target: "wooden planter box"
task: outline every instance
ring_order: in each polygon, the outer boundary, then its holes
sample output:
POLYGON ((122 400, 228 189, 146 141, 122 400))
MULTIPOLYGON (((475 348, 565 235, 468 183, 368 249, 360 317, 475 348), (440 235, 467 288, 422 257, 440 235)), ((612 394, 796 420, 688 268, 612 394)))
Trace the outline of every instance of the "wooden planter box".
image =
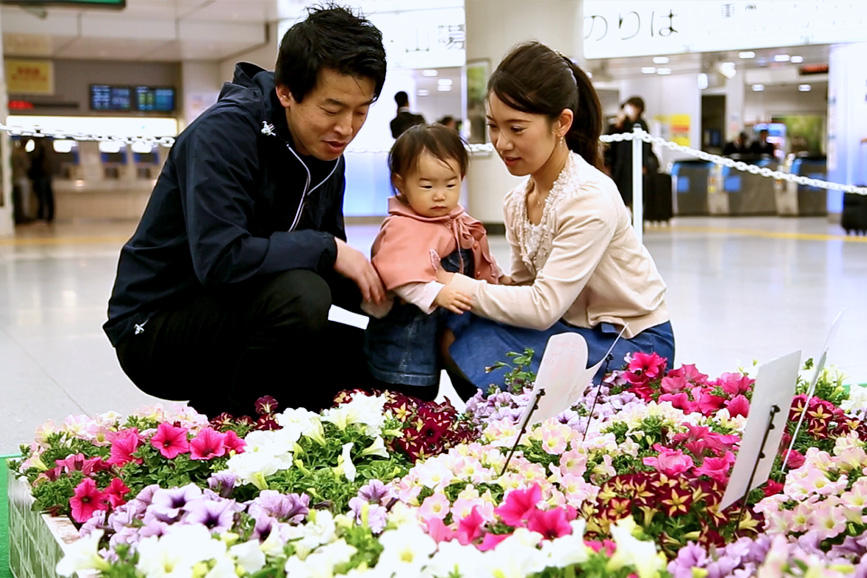
POLYGON ((26 480, 18 479, 9 471, 8 482, 9 524, 9 550, 10 568, 15 578, 53 578, 58 576, 55 571, 56 564, 63 556, 68 545, 78 539, 78 532, 71 520, 65 517, 54 517, 31 510, 34 499, 30 493, 30 488, 26 480))

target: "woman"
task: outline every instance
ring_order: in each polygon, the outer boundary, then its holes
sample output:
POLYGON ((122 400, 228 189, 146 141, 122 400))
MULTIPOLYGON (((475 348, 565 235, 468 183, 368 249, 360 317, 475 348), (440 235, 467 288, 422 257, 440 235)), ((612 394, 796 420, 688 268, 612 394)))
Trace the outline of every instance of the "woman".
POLYGON ((488 82, 487 117, 491 140, 510 174, 530 177, 507 195, 504 204, 506 235, 511 247, 511 285, 493 285, 458 274, 440 271, 438 279, 473 297, 472 314, 459 315, 446 336, 447 360, 459 388, 464 377, 478 388, 503 381, 505 369, 486 374, 485 367, 505 358, 505 353, 531 347, 536 353, 531 369, 536 371, 549 336, 565 332, 578 332, 587 340, 591 365, 600 360, 625 326, 624 334, 614 349, 610 370, 620 367, 627 352, 655 352, 673 362, 674 338, 664 297, 666 288, 652 258, 633 232, 628 211, 611 179, 600 170, 599 139, 602 123, 599 99, 586 74, 570 60, 537 42, 517 46, 500 64, 488 82))

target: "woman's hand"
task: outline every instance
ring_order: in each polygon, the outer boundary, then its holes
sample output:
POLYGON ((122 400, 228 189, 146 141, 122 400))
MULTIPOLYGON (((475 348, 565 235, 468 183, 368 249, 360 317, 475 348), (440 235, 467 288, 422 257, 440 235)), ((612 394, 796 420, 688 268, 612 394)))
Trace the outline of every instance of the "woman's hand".
POLYGON ((472 298, 466 294, 446 286, 437 294, 434 302, 437 306, 442 307, 454 313, 459 314, 468 311, 472 308, 472 298))
POLYGON ((514 282, 510 275, 503 275, 498 279, 498 283, 501 285, 514 285, 514 282))

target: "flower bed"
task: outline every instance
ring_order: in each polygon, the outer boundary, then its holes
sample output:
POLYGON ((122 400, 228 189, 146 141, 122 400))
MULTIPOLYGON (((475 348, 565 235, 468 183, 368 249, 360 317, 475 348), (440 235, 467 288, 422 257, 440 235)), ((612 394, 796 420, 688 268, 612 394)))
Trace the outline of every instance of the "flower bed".
POLYGON ((82 535, 56 569, 63 576, 82 568, 107 576, 577 576, 721 576, 778 575, 867 576, 867 432, 864 388, 848 391, 833 371, 824 371, 814 398, 806 400, 806 383, 800 382, 781 449, 788 447, 796 420, 805 415, 785 475, 778 460, 767 483, 726 509, 719 509, 749 409, 754 380, 740 372, 711 379, 690 365, 666 372, 665 359, 636 354, 626 370, 611 373, 601 387, 590 387, 571 409, 528 430, 511 459, 506 454, 518 433, 516 422, 528 400, 532 376, 516 366, 508 378, 512 390, 474 396, 462 415, 449 406, 389 393, 343 392, 334 407, 317 414, 296 408, 278 412, 275 400, 263 399, 256 420, 221 416, 210 423, 190 411, 155 411, 126 417, 110 415, 43 428, 15 469, 28 483, 36 509, 72 516, 82 535))

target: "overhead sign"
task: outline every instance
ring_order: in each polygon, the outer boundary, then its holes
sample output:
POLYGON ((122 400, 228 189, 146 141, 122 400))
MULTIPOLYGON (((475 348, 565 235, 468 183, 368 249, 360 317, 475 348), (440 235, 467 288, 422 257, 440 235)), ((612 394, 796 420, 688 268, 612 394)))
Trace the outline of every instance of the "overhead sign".
POLYGON ((18 5, 27 6, 49 6, 53 5, 62 6, 80 7, 84 8, 88 7, 122 9, 126 7, 126 0, 0 0, 0 4, 18 5))
POLYGON ((836 1, 831 11, 824 0, 707 0, 699 2, 692 0, 651 0, 639 2, 632 0, 585 0, 583 4, 584 57, 588 59, 732 50, 864 41, 867 16, 863 0, 836 1))
POLYGON ((5 75, 8 94, 29 94, 50 95, 54 94, 54 77, 52 60, 5 59, 5 75))

